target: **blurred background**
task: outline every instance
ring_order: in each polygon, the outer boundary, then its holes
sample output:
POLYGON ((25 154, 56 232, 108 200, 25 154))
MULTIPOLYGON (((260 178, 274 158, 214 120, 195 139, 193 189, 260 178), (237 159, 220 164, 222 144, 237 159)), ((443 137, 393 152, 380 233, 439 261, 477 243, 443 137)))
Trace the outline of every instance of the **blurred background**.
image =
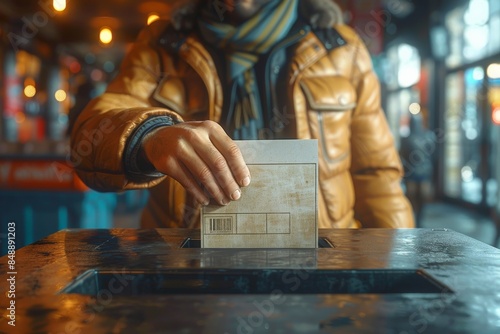
MULTIPOLYGON (((419 227, 452 229, 498 247, 500 200, 498 183, 500 179, 500 0, 336 0, 344 12, 345 21, 361 35, 370 51, 375 69, 381 82, 384 109, 403 161, 406 173, 403 186, 415 209, 419 227)), ((16 221, 16 239, 18 247, 31 243, 47 235, 64 228, 93 228, 138 227, 141 209, 147 199, 146 191, 130 191, 118 194, 100 193, 87 189, 68 166, 68 120, 78 114, 90 99, 102 93, 116 73, 125 54, 141 29, 158 18, 167 17, 175 1, 161 0, 141 1, 117 0, 0 0, 0 215, 2 254, 5 254, 6 226, 9 221, 16 221)))

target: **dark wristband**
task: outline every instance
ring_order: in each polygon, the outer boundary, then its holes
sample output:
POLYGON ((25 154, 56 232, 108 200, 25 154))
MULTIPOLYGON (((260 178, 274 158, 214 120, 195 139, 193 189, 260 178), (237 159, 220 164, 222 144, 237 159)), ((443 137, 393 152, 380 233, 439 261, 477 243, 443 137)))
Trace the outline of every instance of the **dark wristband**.
POLYGON ((148 119, 137 127, 127 141, 123 158, 123 162, 125 173, 132 179, 142 180, 158 178, 165 175, 156 170, 154 166, 147 159, 142 147, 143 140, 147 134, 156 129, 180 123, 167 116, 157 116, 148 119))

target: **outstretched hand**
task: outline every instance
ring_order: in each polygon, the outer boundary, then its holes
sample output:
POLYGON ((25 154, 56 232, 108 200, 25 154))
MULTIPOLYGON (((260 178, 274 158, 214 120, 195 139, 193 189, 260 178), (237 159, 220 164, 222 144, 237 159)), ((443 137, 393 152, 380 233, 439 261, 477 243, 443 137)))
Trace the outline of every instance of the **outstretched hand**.
POLYGON ((250 173, 238 147, 234 142, 225 132, 220 125, 212 121, 198 121, 194 122, 186 122, 157 129, 148 134, 143 142, 143 148, 147 158, 157 170, 175 179, 203 205, 208 205, 211 196, 219 205, 227 205, 232 200, 238 200, 241 196, 240 187, 248 186, 250 182, 250 173))

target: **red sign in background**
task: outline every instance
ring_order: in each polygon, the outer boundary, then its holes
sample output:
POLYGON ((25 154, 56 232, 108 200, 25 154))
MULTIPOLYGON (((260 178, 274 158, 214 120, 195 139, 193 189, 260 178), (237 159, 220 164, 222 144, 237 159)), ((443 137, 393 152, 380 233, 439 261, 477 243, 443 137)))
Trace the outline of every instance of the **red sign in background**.
POLYGON ((15 160, 0 160, 0 189, 23 190, 63 190, 86 191, 88 189, 66 161, 15 160))

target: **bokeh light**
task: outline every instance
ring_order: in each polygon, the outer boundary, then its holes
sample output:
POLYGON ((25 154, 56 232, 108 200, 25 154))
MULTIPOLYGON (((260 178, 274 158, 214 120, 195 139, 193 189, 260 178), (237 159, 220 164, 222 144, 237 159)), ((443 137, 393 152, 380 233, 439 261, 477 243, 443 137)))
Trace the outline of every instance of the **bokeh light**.
POLYGON ((411 114, 416 115, 420 113, 421 111, 421 107, 419 103, 413 103, 409 105, 409 110, 411 114))
POLYGON ((500 63, 492 63, 494 64, 490 64, 487 69, 487 74, 489 78, 494 79, 500 79, 500 63))
POLYGON ((53 0, 53 6, 54 10, 61 12, 65 10, 67 5, 66 2, 66 0, 53 0))
POLYGON ((112 42, 113 36, 111 29, 105 27, 101 29, 99 36, 101 43, 105 44, 109 44, 112 42))
POLYGON ((158 20, 160 18, 158 14, 154 13, 151 13, 148 17, 147 21, 147 25, 149 25, 154 22, 158 20))
POLYGON ((37 91, 36 92, 36 87, 34 85, 28 84, 30 85, 25 86, 24 91, 25 96, 29 98, 31 98, 35 96, 37 91))
POLYGON ((55 92, 55 98, 58 102, 62 102, 66 100, 67 96, 66 92, 64 90, 60 89, 55 92))

